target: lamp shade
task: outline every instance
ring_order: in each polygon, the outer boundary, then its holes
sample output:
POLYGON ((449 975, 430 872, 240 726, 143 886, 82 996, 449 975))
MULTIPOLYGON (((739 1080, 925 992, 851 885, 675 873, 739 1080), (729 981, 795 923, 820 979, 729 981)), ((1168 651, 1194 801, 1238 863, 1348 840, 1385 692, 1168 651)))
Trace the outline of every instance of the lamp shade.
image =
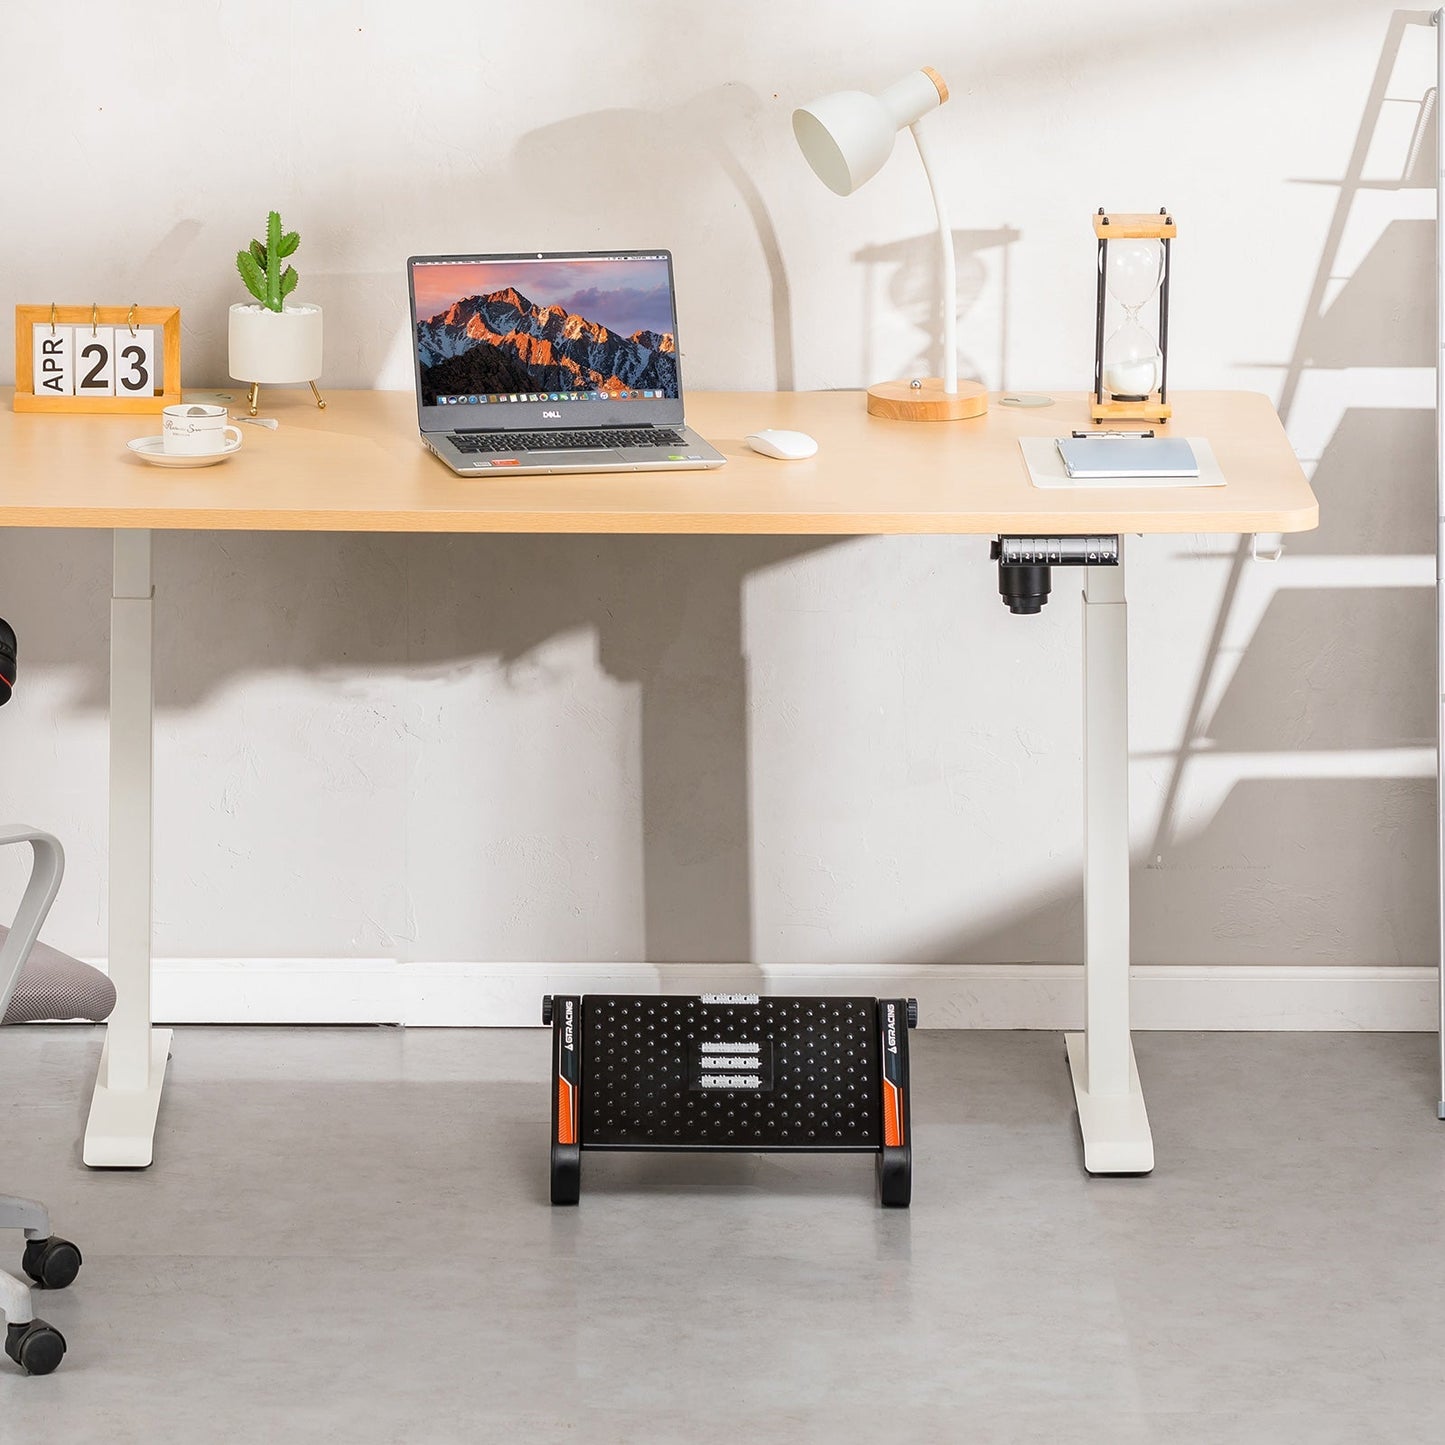
POLYGON ((811 168, 829 189, 841 196, 849 195, 875 175, 891 154, 897 132, 891 118, 876 97, 857 90, 834 93, 794 112, 793 127, 798 144, 811 168))
POLYGON ((794 135, 813 172, 836 194, 847 196, 871 179, 890 157, 897 131, 916 122, 947 99, 947 87, 932 69, 922 69, 911 74, 876 95, 851 90, 829 94, 793 112, 794 135))

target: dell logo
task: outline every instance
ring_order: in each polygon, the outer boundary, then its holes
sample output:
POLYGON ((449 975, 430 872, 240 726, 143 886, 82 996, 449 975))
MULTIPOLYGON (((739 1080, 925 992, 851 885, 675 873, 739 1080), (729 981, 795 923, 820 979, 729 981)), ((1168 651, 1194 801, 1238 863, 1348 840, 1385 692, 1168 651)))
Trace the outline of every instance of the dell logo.
POLYGON ((560 419, 561 414, 560 411, 543 409, 542 418, 560 419))

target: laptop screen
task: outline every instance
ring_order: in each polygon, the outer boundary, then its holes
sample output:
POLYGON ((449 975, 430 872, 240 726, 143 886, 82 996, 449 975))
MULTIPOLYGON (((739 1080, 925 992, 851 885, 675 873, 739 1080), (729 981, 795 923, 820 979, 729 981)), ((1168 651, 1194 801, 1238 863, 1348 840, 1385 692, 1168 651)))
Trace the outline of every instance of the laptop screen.
POLYGON ((680 384, 671 260, 667 251, 463 257, 418 257, 409 262, 419 407, 424 429, 431 422, 449 428, 515 428, 680 420, 680 384))

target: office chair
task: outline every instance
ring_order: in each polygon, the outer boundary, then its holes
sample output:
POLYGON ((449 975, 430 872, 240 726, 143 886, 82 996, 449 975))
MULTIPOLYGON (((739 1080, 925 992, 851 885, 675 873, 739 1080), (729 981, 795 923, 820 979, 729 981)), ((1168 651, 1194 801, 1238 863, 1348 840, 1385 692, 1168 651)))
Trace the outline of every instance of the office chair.
MULTIPOLYGON (((28 986, 17 992, 16 985, 59 887, 63 870, 63 853, 57 838, 24 825, 0 825, 0 847, 28 843, 33 851, 32 868, 15 920, 0 944, 0 1016, 26 1018, 39 1016, 36 1009, 55 1017, 56 1010, 44 1005, 56 992, 43 977, 38 988, 28 986), (11 1014, 12 998, 23 1006, 11 1014)), ((81 1253, 73 1243, 51 1234, 48 1210, 38 1202, 0 1193, 0 1227, 23 1229, 26 1241, 21 1269, 37 1287, 62 1289, 73 1281, 81 1265, 81 1253)), ((62 1333, 33 1314, 30 1286, 0 1270, 0 1311, 7 1321, 5 1352, 30 1374, 46 1374, 58 1367, 67 1347, 62 1333)))
MULTIPOLYGON (((99 971, 51 950, 39 950, 33 966, 29 967, 39 931, 59 890, 65 859, 57 838, 24 825, 0 825, 0 848, 28 843, 32 852, 32 866, 12 927, 0 927, 0 1020, 10 1022, 49 1017, 107 1017, 114 1004, 114 986, 99 971)), ((48 1210, 38 1202, 0 1193, 0 1228, 22 1229, 26 1240, 21 1269, 37 1287, 61 1289, 73 1282, 82 1262, 75 1244, 51 1234, 48 1210)), ((60 1332, 33 1314, 30 1286, 0 1270, 0 1311, 6 1323, 5 1352, 30 1374, 48 1374, 59 1365, 67 1346, 60 1332)), ((14 631, 0 619, 0 706, 9 700, 16 676, 14 631)))

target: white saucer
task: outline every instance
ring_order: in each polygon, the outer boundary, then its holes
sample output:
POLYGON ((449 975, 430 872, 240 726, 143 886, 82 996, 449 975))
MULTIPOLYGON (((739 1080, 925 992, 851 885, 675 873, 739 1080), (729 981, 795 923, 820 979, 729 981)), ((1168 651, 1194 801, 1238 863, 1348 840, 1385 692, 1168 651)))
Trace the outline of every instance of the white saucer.
POLYGON ((219 452, 192 455, 165 453, 163 436, 158 435, 133 439, 127 443, 128 449, 147 463, 163 467, 188 468, 211 466, 224 461, 240 449, 241 444, 239 440, 230 443, 219 452))

